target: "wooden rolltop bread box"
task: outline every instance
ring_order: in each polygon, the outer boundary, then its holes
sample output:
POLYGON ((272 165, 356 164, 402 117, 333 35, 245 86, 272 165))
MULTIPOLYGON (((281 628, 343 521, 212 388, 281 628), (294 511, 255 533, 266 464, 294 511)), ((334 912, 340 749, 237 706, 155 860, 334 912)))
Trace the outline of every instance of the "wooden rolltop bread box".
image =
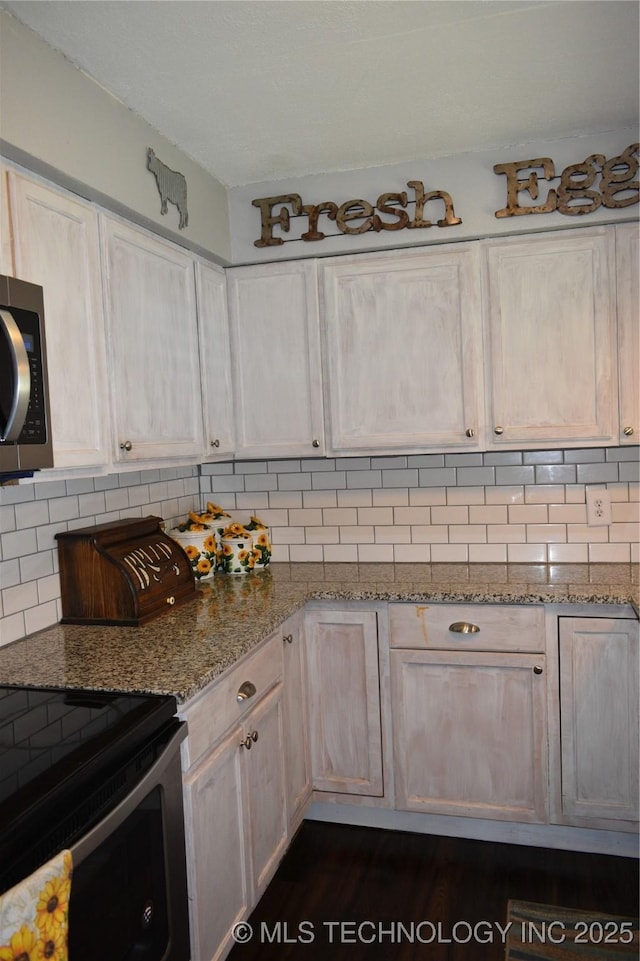
POLYGON ((145 518, 129 519, 57 533, 60 568, 63 624, 141 625, 194 597, 196 593, 195 580, 190 562, 182 548, 163 532, 161 517, 150 516, 145 518))

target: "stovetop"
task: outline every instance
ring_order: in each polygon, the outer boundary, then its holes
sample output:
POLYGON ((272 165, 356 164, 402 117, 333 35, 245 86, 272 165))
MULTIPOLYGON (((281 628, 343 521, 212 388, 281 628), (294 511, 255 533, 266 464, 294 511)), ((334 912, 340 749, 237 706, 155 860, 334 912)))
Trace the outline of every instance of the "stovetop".
MULTIPOLYGON (((51 844, 67 845, 100 814, 105 784, 114 782, 114 798, 120 792, 119 773, 127 766, 135 768, 146 763, 146 755, 155 750, 153 746, 176 721, 177 706, 174 696, 11 686, 0 686, 0 877, 7 883, 8 861, 15 860, 17 848, 31 847, 39 837, 55 829, 51 844), (87 798, 96 795, 90 814, 84 813, 87 798), (84 824, 78 823, 82 807, 84 824)), ((34 848, 32 862, 41 856, 34 848)))

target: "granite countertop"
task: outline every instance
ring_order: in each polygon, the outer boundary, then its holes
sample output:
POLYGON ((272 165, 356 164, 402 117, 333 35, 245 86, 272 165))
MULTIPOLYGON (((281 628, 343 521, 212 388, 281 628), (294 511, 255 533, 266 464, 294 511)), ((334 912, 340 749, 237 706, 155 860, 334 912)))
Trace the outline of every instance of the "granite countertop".
POLYGON ((637 615, 640 608, 639 565, 621 564, 576 565, 480 564, 280 564, 246 575, 219 575, 199 585, 195 598, 141 628, 57 625, 0 648, 0 684, 121 690, 174 694, 179 703, 185 702, 279 627, 289 617, 311 599, 347 601, 360 600, 531 604, 546 603, 577 603, 632 605, 637 615))

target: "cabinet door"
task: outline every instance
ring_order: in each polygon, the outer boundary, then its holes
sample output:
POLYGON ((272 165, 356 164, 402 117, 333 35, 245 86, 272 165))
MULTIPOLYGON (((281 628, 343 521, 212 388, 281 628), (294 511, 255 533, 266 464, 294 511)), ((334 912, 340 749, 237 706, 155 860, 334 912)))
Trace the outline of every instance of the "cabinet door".
POLYGON ((251 906, 256 903, 274 872, 286 846, 287 834, 285 799, 283 715, 282 710, 282 685, 278 685, 256 707, 243 723, 241 740, 247 745, 242 748, 244 808, 244 828, 250 867, 249 872, 252 883, 250 898, 251 906))
POLYGON ((613 230, 606 228, 566 231, 486 243, 485 249, 488 272, 487 311, 489 330, 487 440, 489 446, 553 446, 617 442, 617 389, 615 319, 613 295, 613 230))
POLYGON ((52 432, 55 468, 98 467, 110 462, 108 404, 99 240, 97 214, 91 206, 69 195, 9 170, 8 183, 14 249, 15 275, 43 287, 52 432))
POLYGON ((541 654, 461 653, 392 650, 391 656, 392 707, 397 808, 405 810, 529 822, 547 821, 547 766, 546 699, 544 671, 545 657, 541 654))
POLYGON ((115 436, 115 458, 125 463, 181 458, 200 459, 203 449, 199 358, 193 260, 180 249, 128 224, 105 216, 103 220, 106 295, 115 436))
POLYGON ((319 790, 376 796, 383 796, 382 750, 377 625, 376 612, 328 611, 320 610, 307 612, 305 624, 309 683, 310 719, 309 728, 313 787, 319 790))
POLYGON ((639 625, 635 620, 596 618, 560 618, 560 702, 561 724, 562 802, 563 814, 583 818, 608 818, 638 821, 639 695, 638 671, 639 625))
POLYGON ((287 621, 281 628, 284 658, 283 703, 287 816, 290 833, 298 826, 311 791, 311 780, 308 746, 307 707, 307 677, 302 616, 295 616, 287 621))
POLYGON ((196 262, 196 285, 201 364, 205 448, 204 452, 205 460, 228 456, 234 452, 233 405, 225 271, 203 262, 196 262))
POLYGON ((445 447, 476 448, 479 443, 482 360, 480 276, 477 245, 455 245, 419 254, 400 252, 370 257, 340 258, 320 265, 324 297, 330 426, 329 450, 337 452, 371 450, 378 452, 445 447))
POLYGON ((240 729, 235 729, 198 768, 186 778, 184 792, 192 957, 204 961, 224 957, 231 942, 231 928, 249 912, 249 893, 247 880, 244 813, 242 805, 242 755, 240 747, 240 729))
POLYGON ((615 228, 616 242, 617 307, 620 392, 620 443, 637 445, 640 441, 640 293, 639 276, 640 254, 640 231, 637 224, 625 224, 615 228))
POLYGON ((307 261, 230 269, 227 274, 235 398, 237 456, 318 456, 324 452, 324 440, 316 275, 315 263, 307 261))

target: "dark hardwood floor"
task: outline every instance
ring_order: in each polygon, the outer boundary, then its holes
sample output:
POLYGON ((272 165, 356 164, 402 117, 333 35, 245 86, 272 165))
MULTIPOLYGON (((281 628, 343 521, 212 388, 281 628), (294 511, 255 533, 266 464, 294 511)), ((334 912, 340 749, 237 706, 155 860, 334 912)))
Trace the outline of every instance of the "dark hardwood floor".
MULTIPOLYGON (((435 961, 503 961, 508 899, 520 899, 637 918, 639 898, 638 860, 494 843, 429 836, 308 821, 303 824, 272 881, 249 920, 253 932, 246 944, 235 944, 229 961, 378 961, 416 959, 435 961)), ((247 928, 239 929, 238 936, 246 936, 247 928)))

